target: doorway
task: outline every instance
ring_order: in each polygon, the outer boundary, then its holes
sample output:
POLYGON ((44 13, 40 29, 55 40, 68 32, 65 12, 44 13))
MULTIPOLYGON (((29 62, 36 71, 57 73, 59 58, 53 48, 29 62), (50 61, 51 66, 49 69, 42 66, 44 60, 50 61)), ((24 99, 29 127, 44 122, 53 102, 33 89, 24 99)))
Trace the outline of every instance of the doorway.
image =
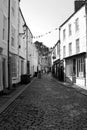
POLYGON ((5 64, 6 66, 6 61, 4 57, 2 60, 2 78, 3 82, 2 80, 3 85, 3 89, 7 88, 6 87, 6 69, 5 64))

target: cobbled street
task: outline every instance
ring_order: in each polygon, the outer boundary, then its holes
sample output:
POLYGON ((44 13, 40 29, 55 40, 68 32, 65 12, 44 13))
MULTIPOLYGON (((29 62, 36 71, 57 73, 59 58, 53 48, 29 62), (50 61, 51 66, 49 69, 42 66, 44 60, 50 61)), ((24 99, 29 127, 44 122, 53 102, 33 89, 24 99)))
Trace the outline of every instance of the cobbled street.
POLYGON ((52 78, 50 74, 45 74, 41 79, 35 78, 33 81, 25 91, 0 115, 0 130, 87 130, 87 96, 84 95, 78 92, 73 88, 67 87, 60 85, 56 79, 52 78))

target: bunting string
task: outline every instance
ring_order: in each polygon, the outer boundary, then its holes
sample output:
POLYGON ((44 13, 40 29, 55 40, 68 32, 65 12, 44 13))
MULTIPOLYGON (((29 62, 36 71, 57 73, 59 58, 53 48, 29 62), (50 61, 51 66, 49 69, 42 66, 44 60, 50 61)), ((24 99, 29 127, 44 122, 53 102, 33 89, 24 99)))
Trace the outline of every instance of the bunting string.
POLYGON ((60 28, 55 28, 54 30, 44 33, 46 34, 35 36, 32 37, 35 39, 40 38, 52 33, 54 31, 58 30, 60 28))

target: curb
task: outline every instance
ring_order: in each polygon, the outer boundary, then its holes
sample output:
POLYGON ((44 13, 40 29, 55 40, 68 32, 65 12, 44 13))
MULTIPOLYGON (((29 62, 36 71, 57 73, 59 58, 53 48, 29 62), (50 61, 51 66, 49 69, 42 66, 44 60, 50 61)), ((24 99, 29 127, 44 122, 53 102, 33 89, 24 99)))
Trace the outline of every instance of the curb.
POLYGON ((33 79, 30 83, 24 86, 24 88, 11 98, 3 105, 2 106, 1 108, 0 106, 0 114, 13 102, 19 95, 20 97, 20 95, 24 90, 30 86, 35 79, 33 79))
POLYGON ((87 96, 87 90, 84 89, 76 85, 68 84, 67 85, 59 81, 58 81, 54 78, 58 83, 64 86, 64 87, 72 88, 84 95, 87 96), (72 87, 70 87, 70 86, 71 86, 72 87), (75 87, 76 86, 78 87, 75 87))

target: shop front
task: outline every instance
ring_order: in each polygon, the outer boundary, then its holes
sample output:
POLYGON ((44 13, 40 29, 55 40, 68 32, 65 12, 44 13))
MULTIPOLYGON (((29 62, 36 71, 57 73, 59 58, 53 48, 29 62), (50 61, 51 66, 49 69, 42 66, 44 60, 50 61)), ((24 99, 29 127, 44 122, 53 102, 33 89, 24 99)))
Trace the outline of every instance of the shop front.
POLYGON ((54 77, 58 79, 60 81, 64 81, 64 69, 63 60, 58 60, 60 59, 56 60, 53 64, 52 72, 54 77))
POLYGON ((76 83, 74 84, 85 86, 85 55, 86 57, 85 53, 83 53, 69 57, 65 58, 65 79, 67 82, 76 83))

